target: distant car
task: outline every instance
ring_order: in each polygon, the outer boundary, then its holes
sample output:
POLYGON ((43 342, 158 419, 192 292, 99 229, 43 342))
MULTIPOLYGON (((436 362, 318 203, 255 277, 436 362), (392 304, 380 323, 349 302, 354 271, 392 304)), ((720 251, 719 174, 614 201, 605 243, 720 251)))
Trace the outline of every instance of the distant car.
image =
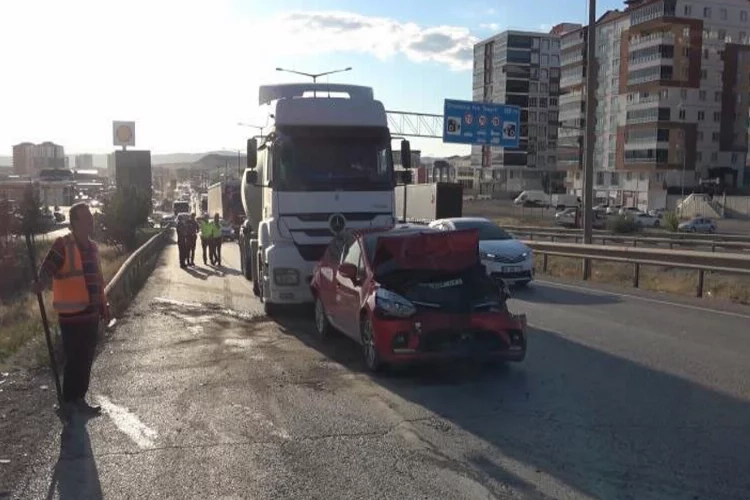
POLYGON ((679 224, 678 229, 679 231, 711 233, 716 232, 717 227, 714 221, 708 218, 700 216, 697 216, 690 220, 679 224))
POLYGON ((664 215, 667 211, 665 208, 660 208, 658 209, 652 209, 648 211, 648 214, 659 219, 662 219, 664 215))
POLYGON ((445 231, 463 230, 474 229, 479 231, 479 248, 482 263, 485 267, 489 276, 499 282, 524 286, 532 281, 534 272, 534 262, 532 249, 486 218, 471 217, 463 217, 459 218, 442 219, 431 222, 429 227, 445 231))
POLYGON ((65 222, 66 218, 64 214, 58 208, 53 214, 54 218, 57 223, 61 223, 65 222))
POLYGON ((220 223, 221 227, 222 239, 225 241, 233 241, 236 237, 236 230, 230 222, 222 220, 220 223))
POLYGON ((651 227, 656 228, 660 227, 660 222, 659 218, 645 213, 640 213, 636 215, 635 214, 634 219, 637 224, 642 227, 651 227))
POLYGON ((608 208, 609 208, 609 204, 605 203, 604 203, 596 205, 592 209, 596 212, 606 213, 608 208))
POLYGON ((526 320, 524 315, 517 316, 509 313, 506 302, 509 295, 489 278, 480 265, 477 230, 458 231, 449 233, 424 227, 418 228, 393 229, 389 228, 344 232, 332 241, 321 260, 314 268, 311 287, 315 302, 315 326, 319 336, 325 338, 334 328, 359 343, 367 370, 377 371, 386 365, 395 365, 422 361, 461 358, 496 361, 523 361, 526 353, 526 320))
POLYGON ((636 217, 640 214, 643 213, 639 208, 635 207, 622 207, 619 211, 619 215, 622 215, 636 217))
POLYGON ((619 213, 622 206, 620 205, 608 205, 606 209, 606 214, 609 215, 615 215, 619 213))
POLYGON ((576 227, 576 217, 577 209, 573 208, 569 208, 559 212, 555 214, 555 224, 566 227, 576 227))

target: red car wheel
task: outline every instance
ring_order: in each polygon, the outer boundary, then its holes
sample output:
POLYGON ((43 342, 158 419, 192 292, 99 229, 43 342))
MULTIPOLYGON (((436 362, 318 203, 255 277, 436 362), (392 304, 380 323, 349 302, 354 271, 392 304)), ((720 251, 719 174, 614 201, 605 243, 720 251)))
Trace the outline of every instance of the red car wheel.
POLYGON ((365 364, 368 370, 372 372, 377 372, 381 370, 382 364, 375 343, 375 338, 373 326, 370 319, 367 315, 363 315, 361 322, 361 342, 365 364))

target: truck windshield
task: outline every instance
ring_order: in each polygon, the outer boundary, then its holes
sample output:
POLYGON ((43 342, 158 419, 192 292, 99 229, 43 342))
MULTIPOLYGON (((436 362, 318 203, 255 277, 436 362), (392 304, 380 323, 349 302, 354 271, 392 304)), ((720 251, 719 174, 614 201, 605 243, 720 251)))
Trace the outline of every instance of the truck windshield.
POLYGON ((339 189, 366 191, 389 190, 393 188, 392 163, 389 134, 386 128, 356 127, 287 127, 279 130, 285 139, 275 148, 274 173, 274 188, 281 191, 323 191, 339 189))

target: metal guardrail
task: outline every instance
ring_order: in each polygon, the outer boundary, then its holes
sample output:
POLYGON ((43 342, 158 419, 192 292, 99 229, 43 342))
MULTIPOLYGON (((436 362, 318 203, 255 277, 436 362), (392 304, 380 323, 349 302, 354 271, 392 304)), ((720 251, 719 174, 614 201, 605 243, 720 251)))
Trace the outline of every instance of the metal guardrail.
MULTIPOLYGON (((745 275, 750 275, 750 256, 734 253, 701 252, 677 250, 667 251, 663 249, 593 245, 528 240, 524 242, 537 253, 542 255, 542 272, 547 272, 549 256, 576 258, 583 260, 616 262, 629 264, 633 264, 633 286, 638 289, 639 283, 641 266, 654 266, 696 270, 698 274, 696 286, 696 297, 703 297, 705 272, 718 272, 745 275)), ((587 278, 582 273, 583 279, 587 278)))
MULTIPOLYGON (((606 246, 608 242, 613 243, 625 244, 635 247, 647 245, 666 245, 671 250, 677 247, 703 247, 710 248, 711 252, 715 252, 719 249, 730 250, 738 252, 750 251, 750 242, 721 240, 708 238, 702 239, 662 236, 639 235, 635 236, 596 233, 592 237, 592 242, 606 246)), ((554 231, 536 230, 531 231, 525 230, 515 230, 511 228, 506 228, 516 236, 526 236, 531 240, 535 241, 546 238, 553 242, 561 240, 573 240, 576 244, 582 241, 581 233, 554 231)))
MULTIPOLYGON (((687 240, 718 241, 750 243, 750 235, 715 233, 692 233, 688 232, 670 233, 664 233, 653 236, 660 238, 670 239, 674 241, 687 240)), ((554 234, 575 236, 576 235, 581 236, 583 232, 579 229, 574 229, 558 227, 526 226, 502 225, 503 228, 513 233, 520 234, 554 234)), ((606 230, 594 230, 593 232, 596 237, 607 236, 607 240, 611 237, 618 237, 622 236, 606 230)), ((646 238, 650 238, 649 233, 645 233, 634 237, 646 238)))
POLYGON ((105 291, 111 306, 113 316, 119 316, 127 307, 155 266, 159 254, 169 240, 171 229, 165 229, 155 235, 140 247, 123 263, 118 271, 107 285, 105 291))

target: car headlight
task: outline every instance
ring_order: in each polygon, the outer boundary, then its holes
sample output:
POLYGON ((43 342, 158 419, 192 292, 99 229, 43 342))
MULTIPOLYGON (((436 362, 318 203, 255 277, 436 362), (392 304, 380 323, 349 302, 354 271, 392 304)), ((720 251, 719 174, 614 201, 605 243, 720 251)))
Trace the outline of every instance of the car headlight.
POLYGON ((416 313, 416 308, 409 300, 395 293, 379 287, 376 292, 375 299, 376 309, 387 315, 402 318, 410 317, 416 313))
POLYGON ((525 259, 531 258, 533 255, 533 251, 531 250, 530 250, 523 252, 521 255, 522 258, 525 259))
POLYGON ((480 256, 481 260, 493 260, 497 257, 495 256, 497 255, 489 253, 485 252, 480 252, 480 256))

